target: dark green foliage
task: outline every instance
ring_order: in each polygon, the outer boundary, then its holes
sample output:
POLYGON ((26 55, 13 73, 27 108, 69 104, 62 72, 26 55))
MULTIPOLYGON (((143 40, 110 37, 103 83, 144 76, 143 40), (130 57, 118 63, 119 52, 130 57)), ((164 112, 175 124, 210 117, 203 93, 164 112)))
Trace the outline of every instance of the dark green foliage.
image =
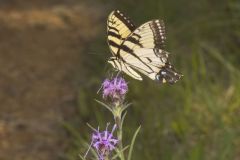
MULTIPOLYGON (((215 1, 201 0, 197 1, 183 0, 173 0, 165 1, 161 0, 137 1, 130 0, 116 1, 103 1, 112 6, 106 11, 106 15, 113 9, 117 8, 128 14, 138 25, 151 19, 157 18, 161 18, 165 20, 167 32, 167 45, 166 50, 171 53, 171 60, 178 71, 181 71, 184 76, 179 82, 174 85, 160 85, 146 79, 142 82, 137 81, 129 78, 129 92, 127 96, 127 100, 134 103, 128 110, 124 128, 124 139, 128 144, 137 127, 141 124, 142 128, 135 144, 135 150, 132 159, 139 160, 215 160, 240 159, 240 128, 239 124, 240 120, 240 77, 239 72, 240 62, 240 1, 227 1, 221 0, 215 1)), ((84 138, 91 132, 84 123, 89 122, 93 125, 103 124, 110 121, 111 117, 106 115, 108 111, 96 103, 94 99, 104 77, 108 75, 106 67, 106 59, 110 56, 110 52, 106 43, 106 34, 101 34, 93 43, 86 52, 91 52, 92 50, 102 54, 86 54, 85 59, 86 69, 84 85, 79 88, 79 122, 85 122, 80 124, 81 132, 84 138)), ((102 26, 106 27, 104 21, 102 26)))

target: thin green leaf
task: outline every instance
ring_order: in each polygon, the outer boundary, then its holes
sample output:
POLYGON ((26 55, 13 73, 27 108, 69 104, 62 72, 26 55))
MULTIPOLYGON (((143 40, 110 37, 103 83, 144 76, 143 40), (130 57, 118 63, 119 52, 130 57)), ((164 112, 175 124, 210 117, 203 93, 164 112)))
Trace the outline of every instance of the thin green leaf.
POLYGON ((116 157, 122 158, 120 157, 121 153, 122 153, 127 149, 129 148, 129 144, 128 146, 125 146, 120 152, 117 148, 116 150, 117 154, 115 154, 112 158, 112 160, 118 158, 116 157))
POLYGON ((87 148, 89 148, 90 146, 90 151, 94 156, 97 160, 98 157, 97 153, 92 147, 93 146, 91 146, 87 143, 85 142, 83 145, 87 148))
POLYGON ((84 160, 86 159, 79 154, 79 157, 83 160, 84 160))
POLYGON ((94 131, 98 131, 88 123, 86 123, 88 127, 92 129, 94 131))
POLYGON ((131 160, 133 148, 136 138, 136 137, 140 130, 141 126, 139 126, 137 130, 136 130, 132 139, 130 147, 128 156, 127 160, 131 160))
POLYGON ((96 103, 97 102, 108 109, 109 111, 113 113, 112 109, 106 104, 102 102, 95 99, 96 103))
POLYGON ((123 124, 123 123, 127 113, 127 110, 123 115, 121 119, 121 129, 123 124))
POLYGON ((122 112, 128 108, 132 103, 128 103, 130 104, 123 105, 121 108, 121 112, 122 112))

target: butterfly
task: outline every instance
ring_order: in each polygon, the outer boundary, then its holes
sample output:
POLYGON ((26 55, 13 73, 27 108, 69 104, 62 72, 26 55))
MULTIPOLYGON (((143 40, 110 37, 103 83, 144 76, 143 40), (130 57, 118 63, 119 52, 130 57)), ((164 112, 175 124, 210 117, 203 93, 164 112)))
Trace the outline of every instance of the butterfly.
POLYGON ((158 19, 149 21, 143 24, 139 27, 137 27, 133 24, 129 18, 125 16, 122 12, 118 10, 114 10, 109 14, 107 22, 107 41, 111 52, 113 56, 109 58, 108 62, 116 69, 125 73, 131 77, 138 80, 143 80, 142 75, 144 75, 155 81, 162 83, 168 83, 172 84, 176 82, 180 79, 182 75, 175 70, 168 60, 169 53, 164 50, 165 42, 166 38, 165 33, 165 26, 163 20, 158 19))

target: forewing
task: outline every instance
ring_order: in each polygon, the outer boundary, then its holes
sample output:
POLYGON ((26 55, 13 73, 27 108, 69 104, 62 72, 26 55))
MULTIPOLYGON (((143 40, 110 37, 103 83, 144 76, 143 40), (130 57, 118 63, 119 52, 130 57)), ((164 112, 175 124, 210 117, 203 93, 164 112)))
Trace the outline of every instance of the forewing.
POLYGON ((108 18, 107 25, 107 40, 110 48, 114 56, 115 55, 116 57, 116 54, 119 48, 122 43, 136 28, 135 26, 128 17, 126 17, 123 13, 118 10, 114 10, 116 11, 111 12, 108 18))

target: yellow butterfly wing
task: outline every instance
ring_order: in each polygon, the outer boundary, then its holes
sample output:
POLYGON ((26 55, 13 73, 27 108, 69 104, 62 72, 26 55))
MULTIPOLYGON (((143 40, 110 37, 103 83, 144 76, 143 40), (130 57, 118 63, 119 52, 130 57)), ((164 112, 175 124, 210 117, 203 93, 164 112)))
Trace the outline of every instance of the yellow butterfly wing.
POLYGON ((123 41, 136 29, 135 25, 131 22, 129 18, 124 15, 123 13, 118 10, 114 10, 116 11, 112 11, 108 17, 107 24, 107 41, 109 45, 111 52, 115 57, 123 41))

